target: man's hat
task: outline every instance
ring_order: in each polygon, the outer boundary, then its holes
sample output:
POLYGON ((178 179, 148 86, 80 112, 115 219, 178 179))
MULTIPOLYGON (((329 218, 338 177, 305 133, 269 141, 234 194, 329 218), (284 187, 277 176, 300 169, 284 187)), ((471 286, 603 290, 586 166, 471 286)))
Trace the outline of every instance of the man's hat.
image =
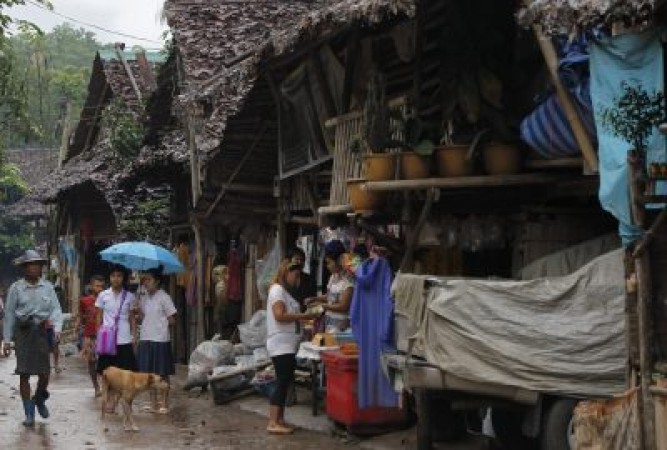
POLYGON ((28 249, 20 256, 14 260, 14 265, 20 266, 29 263, 34 262, 38 262, 43 264, 47 264, 47 260, 40 255, 36 250, 32 249, 28 249))

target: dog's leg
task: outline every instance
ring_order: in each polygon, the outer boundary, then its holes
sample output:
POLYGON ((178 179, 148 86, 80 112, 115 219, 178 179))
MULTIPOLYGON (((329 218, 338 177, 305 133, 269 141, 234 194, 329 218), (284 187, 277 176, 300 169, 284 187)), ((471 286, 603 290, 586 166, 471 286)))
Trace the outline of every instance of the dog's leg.
POLYGON ((124 417, 125 431, 140 431, 134 420, 132 413, 132 398, 128 399, 123 396, 122 398, 122 402, 124 413, 124 417))
POLYGON ((104 420, 105 418, 106 411, 108 398, 108 388, 107 383, 104 377, 100 377, 101 383, 101 390, 102 394, 101 399, 101 419, 104 420))

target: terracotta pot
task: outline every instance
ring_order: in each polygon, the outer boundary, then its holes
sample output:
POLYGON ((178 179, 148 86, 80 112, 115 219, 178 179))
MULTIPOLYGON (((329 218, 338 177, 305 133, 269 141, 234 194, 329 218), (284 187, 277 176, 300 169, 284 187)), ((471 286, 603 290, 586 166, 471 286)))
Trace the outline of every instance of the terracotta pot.
POLYGON ((453 177, 470 176, 473 172, 473 161, 468 159, 467 156, 469 149, 469 145, 448 145, 437 148, 436 153, 438 172, 441 177, 453 177))
POLYGON ((395 178, 396 158, 396 154, 384 153, 378 153, 376 154, 368 154, 363 157, 363 177, 368 181, 381 181, 392 180, 395 178))
POLYGON ((369 191, 362 189, 362 185, 368 181, 363 178, 347 179, 347 186, 350 205, 355 212, 370 211, 374 211, 382 207, 383 199, 382 193, 369 191))
POLYGON ((520 150, 515 146, 510 144, 494 143, 492 142, 484 148, 484 153, 483 151, 485 170, 488 175, 505 175, 518 173, 520 170, 520 150))
POLYGON ((401 174, 403 179, 419 179, 428 178, 430 175, 430 166, 431 158, 423 156, 413 152, 403 152, 401 155, 401 174))

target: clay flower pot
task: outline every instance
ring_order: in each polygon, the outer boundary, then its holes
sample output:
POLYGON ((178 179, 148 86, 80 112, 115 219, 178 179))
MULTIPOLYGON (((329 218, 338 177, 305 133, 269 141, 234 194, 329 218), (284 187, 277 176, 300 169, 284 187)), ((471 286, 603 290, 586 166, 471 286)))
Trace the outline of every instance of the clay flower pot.
POLYGON ((468 157, 469 145, 456 145, 446 145, 438 147, 436 153, 438 172, 441 177, 459 177, 472 175, 473 171, 473 162, 468 157))
POLYGON ((395 178, 396 160, 396 155, 389 153, 372 153, 363 156, 363 166, 362 173, 364 178, 368 181, 381 181, 392 180, 395 178))
POLYGON ((377 211, 382 206, 383 200, 382 193, 365 190, 362 186, 368 181, 364 178, 347 179, 347 186, 350 205, 355 212, 377 211))
POLYGON ((492 142, 484 148, 483 154, 486 173, 490 175, 506 175, 518 173, 520 170, 520 154, 519 150, 515 145, 492 142))
POLYGON ((427 156, 422 156, 414 152, 403 152, 401 155, 401 174, 402 178, 407 180, 428 178, 430 175, 430 166, 431 158, 427 156))

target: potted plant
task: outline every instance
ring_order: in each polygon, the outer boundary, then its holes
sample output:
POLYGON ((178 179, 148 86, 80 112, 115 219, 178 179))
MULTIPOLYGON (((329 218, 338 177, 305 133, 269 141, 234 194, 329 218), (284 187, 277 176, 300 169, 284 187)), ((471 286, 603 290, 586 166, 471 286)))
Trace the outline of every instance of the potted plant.
POLYGON ((614 100, 614 106, 603 110, 601 116, 603 126, 615 136, 631 144, 630 155, 638 160, 645 175, 648 163, 647 159, 648 141, 655 127, 665 120, 665 98, 663 92, 655 92, 651 94, 642 87, 641 83, 624 81, 621 85, 622 95, 614 100))
POLYGON ((477 132, 470 144, 464 144, 454 143, 452 136, 452 127, 450 122, 441 139, 440 144, 436 150, 436 156, 438 172, 441 177, 455 177, 468 176, 473 173, 473 158, 481 141, 483 136, 490 130, 486 129, 477 132))
POLYGON ((351 149, 362 157, 362 176, 369 181, 383 181, 395 178, 395 168, 396 160, 395 155, 388 152, 392 145, 390 115, 384 93, 384 84, 382 75, 377 75, 371 79, 367 96, 365 101, 363 113, 363 135, 354 136, 351 149))
POLYGON ((402 149, 401 158, 401 174, 403 179, 419 179, 426 178, 430 175, 431 159, 435 146, 433 142, 429 137, 429 129, 416 115, 412 115, 404 119, 403 124, 403 131, 404 139, 398 143, 398 147, 402 149))

